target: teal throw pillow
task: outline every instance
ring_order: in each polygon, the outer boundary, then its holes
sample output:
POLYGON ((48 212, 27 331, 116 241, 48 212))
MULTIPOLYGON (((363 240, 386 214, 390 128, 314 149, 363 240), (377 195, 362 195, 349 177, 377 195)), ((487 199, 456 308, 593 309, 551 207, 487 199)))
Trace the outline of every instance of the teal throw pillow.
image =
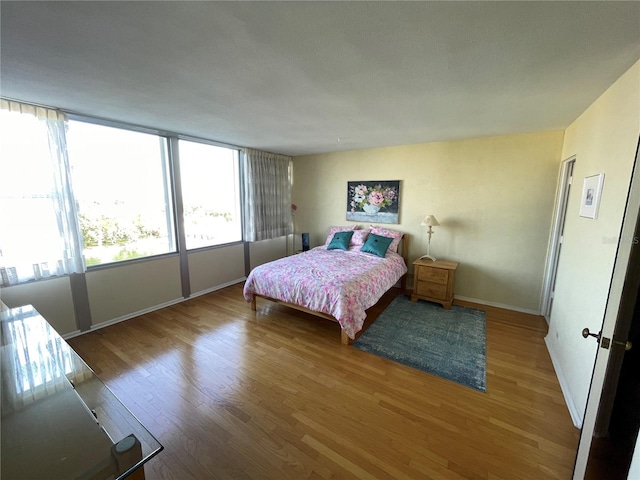
POLYGON ((374 234, 369 234, 365 243, 361 248, 361 252, 369 253, 374 254, 380 257, 385 257, 387 249, 393 240, 393 238, 386 237, 374 234))
POLYGON ((345 231, 343 232, 338 232, 334 234, 333 238, 327 247, 328 250, 332 250, 336 249, 343 250, 347 250, 352 236, 353 236, 353 231, 345 231))

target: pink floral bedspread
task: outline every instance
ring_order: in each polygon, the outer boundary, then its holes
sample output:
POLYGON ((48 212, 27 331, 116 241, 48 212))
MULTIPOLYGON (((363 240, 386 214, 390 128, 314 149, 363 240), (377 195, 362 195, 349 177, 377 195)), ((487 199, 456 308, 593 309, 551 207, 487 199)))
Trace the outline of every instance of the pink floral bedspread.
POLYGON ((322 246, 305 252, 261 265, 252 270, 244 286, 244 298, 250 302, 256 294, 299 305, 314 311, 328 314, 336 318, 344 331, 352 340, 362 327, 366 316, 365 310, 376 304, 383 294, 393 286, 408 270, 402 257, 395 253, 387 253, 386 258, 360 252, 358 246, 346 251, 340 250, 328 250, 322 246))

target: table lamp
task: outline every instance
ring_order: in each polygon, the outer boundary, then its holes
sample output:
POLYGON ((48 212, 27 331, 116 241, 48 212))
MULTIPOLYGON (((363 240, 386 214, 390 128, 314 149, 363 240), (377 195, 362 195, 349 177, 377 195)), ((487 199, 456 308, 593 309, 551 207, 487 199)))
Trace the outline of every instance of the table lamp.
POLYGON ((437 259, 430 255, 430 245, 431 237, 433 232, 432 227, 440 225, 435 216, 433 215, 428 215, 422 220, 421 226, 428 226, 428 232, 427 230, 428 240, 427 251, 427 255, 422 256, 421 258, 428 258, 435 262, 437 259))

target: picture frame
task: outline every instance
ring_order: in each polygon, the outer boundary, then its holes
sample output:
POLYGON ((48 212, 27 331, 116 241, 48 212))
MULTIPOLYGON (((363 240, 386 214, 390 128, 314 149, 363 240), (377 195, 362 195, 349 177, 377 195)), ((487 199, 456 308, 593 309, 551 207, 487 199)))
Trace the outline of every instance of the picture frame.
POLYGON ((584 178, 582 194, 581 198, 579 215, 586 218, 597 219, 598 212, 604 180, 604 173, 590 176, 584 178))
POLYGON ((398 224, 399 220, 400 180, 387 180, 385 181, 351 181, 347 182, 347 202, 346 220, 358 222, 398 224))

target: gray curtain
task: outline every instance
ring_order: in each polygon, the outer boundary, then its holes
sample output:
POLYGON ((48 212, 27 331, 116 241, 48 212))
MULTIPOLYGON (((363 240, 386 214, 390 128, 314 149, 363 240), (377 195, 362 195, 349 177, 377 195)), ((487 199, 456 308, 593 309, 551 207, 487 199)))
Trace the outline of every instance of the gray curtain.
POLYGON ((286 236, 293 233, 293 229, 291 205, 291 157, 245 148, 243 152, 244 174, 244 225, 245 240, 250 242, 286 236))

